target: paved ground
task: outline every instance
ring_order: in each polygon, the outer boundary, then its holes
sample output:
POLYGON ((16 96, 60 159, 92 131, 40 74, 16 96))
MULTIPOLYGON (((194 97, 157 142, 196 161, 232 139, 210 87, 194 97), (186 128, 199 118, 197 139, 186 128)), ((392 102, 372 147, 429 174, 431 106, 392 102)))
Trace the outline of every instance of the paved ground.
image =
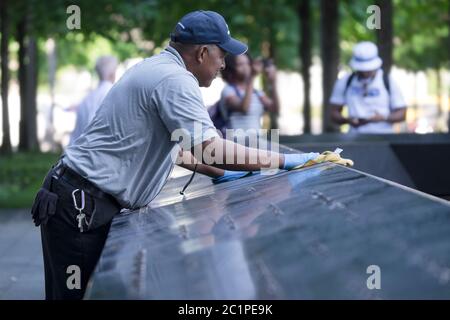
POLYGON ((40 233, 39 229, 34 226, 28 209, 10 210, 0 209, 0 300, 9 299, 44 299, 44 277, 40 233))

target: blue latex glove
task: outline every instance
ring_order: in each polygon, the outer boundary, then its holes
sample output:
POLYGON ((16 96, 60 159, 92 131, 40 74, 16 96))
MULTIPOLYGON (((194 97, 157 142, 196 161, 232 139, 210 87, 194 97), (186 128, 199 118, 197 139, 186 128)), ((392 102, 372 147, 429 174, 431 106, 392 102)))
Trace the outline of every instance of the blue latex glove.
POLYGON ((285 162, 284 160, 284 165, 283 169, 288 170, 290 170, 297 166, 305 164, 307 162, 316 158, 320 155, 319 153, 309 152, 311 153, 293 154, 284 154, 285 162))
POLYGON ((224 173, 224 175, 219 177, 213 178, 212 181, 215 185, 216 184, 224 182, 236 180, 245 176, 250 175, 253 173, 250 171, 233 171, 225 170, 224 173))

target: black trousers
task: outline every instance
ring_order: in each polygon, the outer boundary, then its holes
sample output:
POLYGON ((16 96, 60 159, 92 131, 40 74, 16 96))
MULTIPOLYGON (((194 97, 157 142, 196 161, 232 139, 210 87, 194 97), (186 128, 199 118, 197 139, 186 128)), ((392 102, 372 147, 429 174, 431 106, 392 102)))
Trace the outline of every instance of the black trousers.
MULTIPOLYGON (((53 168, 47 175, 44 184, 52 195, 57 194, 56 207, 46 221, 40 224, 45 274, 45 291, 47 300, 72 299, 82 299, 84 295, 88 281, 99 259, 108 234, 113 216, 119 212, 120 208, 114 207, 117 212, 103 212, 104 215, 112 216, 110 220, 104 224, 93 229, 80 231, 77 216, 79 212, 74 206, 72 192, 76 189, 83 189, 63 176, 58 178, 53 168)), ((85 191, 85 204, 83 212, 89 218, 94 210, 111 210, 112 206, 99 205, 105 199, 98 199, 85 191)), ((42 205, 38 203, 35 210, 40 210, 40 215, 45 217, 45 211, 52 205, 42 205)), ((40 203, 45 203, 45 196, 40 198, 40 203)))

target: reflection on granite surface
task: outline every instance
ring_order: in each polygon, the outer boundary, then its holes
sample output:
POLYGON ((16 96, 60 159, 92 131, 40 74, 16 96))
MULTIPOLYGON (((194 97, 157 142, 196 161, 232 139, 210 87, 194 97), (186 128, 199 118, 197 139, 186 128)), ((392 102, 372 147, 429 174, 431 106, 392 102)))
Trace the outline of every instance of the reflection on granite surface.
POLYGON ((207 177, 197 174, 184 197, 178 194, 189 176, 171 179, 149 207, 134 212, 121 214, 115 218, 102 256, 89 285, 86 298, 96 299, 335 299, 450 298, 450 205, 438 199, 337 165, 328 163, 313 167, 269 176, 258 175, 214 186, 207 177), (366 282, 369 275, 366 271, 369 265, 378 265, 381 270, 381 290, 368 290, 366 282))

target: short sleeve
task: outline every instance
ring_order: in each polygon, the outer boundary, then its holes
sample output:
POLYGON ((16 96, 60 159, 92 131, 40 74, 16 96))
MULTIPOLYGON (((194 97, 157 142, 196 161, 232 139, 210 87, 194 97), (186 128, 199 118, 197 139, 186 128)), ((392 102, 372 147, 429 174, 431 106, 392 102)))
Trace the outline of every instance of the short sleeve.
POLYGON ((222 91, 221 94, 221 98, 224 99, 230 96, 236 96, 236 92, 234 88, 230 85, 226 85, 222 91))
POLYGON ((389 77, 389 81, 390 93, 389 91, 390 97, 390 105, 392 109, 398 109, 405 108, 406 104, 400 89, 399 88, 397 84, 392 78, 393 77, 389 77))
POLYGON ((347 75, 337 80, 333 88, 332 94, 329 100, 330 104, 339 105, 344 105, 346 104, 345 93, 345 87, 347 82, 350 75, 347 75))
POLYGON ((255 89, 255 94, 259 97, 264 97, 266 95, 264 91, 263 90, 259 90, 255 89))
POLYGON ((162 121, 172 135, 172 137, 179 137, 181 132, 190 136, 186 137, 190 140, 190 148, 212 138, 219 136, 204 105, 198 84, 192 76, 183 74, 169 77, 162 81, 154 90, 152 96, 152 100, 159 114, 162 121))

